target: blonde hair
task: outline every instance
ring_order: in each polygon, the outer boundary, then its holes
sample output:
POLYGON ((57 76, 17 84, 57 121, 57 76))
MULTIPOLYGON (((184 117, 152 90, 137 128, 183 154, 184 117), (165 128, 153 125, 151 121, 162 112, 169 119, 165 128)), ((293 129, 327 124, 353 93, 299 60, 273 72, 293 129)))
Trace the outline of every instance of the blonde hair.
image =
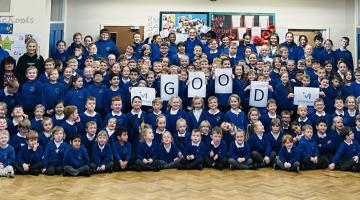
POLYGON ((7 136, 8 138, 9 139, 10 139, 10 135, 8 130, 4 129, 5 130, 0 130, 0 136, 7 136))
POLYGON ((141 141, 145 141, 145 137, 149 130, 153 131, 152 130, 152 129, 151 125, 143 123, 140 125, 140 131, 141 135, 140 139, 141 141))
POLYGON ((177 99, 179 100, 180 106, 180 110, 182 107, 182 101, 180 97, 178 96, 172 96, 169 101, 168 104, 168 110, 170 110, 174 100, 177 99))
POLYGON ((105 130, 101 130, 97 135, 96 140, 97 142, 100 136, 105 136, 107 141, 109 138, 107 132, 105 130))
POLYGON ((192 108, 195 109, 194 107, 194 103, 196 100, 200 100, 202 105, 201 108, 205 107, 204 106, 204 102, 203 98, 199 96, 195 96, 194 98, 193 96, 192 103, 192 108))
POLYGON ((66 136, 66 134, 63 128, 59 126, 55 126, 54 128, 53 126, 52 133, 52 138, 54 138, 54 135, 57 133, 62 132, 64 136, 63 137, 64 140, 66 136))
POLYGON ((178 127, 180 124, 181 123, 185 123, 186 127, 187 125, 186 120, 183 118, 181 118, 177 120, 176 123, 176 129, 178 129, 178 127))

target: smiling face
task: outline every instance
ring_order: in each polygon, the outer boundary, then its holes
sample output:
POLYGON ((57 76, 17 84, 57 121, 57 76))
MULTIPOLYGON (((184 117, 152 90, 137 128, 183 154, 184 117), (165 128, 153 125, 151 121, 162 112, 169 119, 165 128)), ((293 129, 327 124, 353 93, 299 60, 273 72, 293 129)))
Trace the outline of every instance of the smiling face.
POLYGON ((201 141, 201 135, 200 131, 194 131, 191 136, 191 139, 193 143, 197 143, 201 141))

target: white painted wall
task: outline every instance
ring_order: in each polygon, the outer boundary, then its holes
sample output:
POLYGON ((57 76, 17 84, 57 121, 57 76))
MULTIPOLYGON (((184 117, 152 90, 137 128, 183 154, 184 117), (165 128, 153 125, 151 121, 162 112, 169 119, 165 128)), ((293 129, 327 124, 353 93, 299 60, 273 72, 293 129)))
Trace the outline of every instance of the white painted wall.
POLYGON ((14 22, 14 33, 30 33, 39 34, 40 38, 40 53, 45 59, 48 55, 49 47, 50 17, 51 0, 13 0, 13 16, 9 18, 10 17, 0 17, 0 22, 6 23, 10 22, 14 22))
POLYGON ((336 48, 340 43, 340 37, 346 35, 351 38, 350 50, 354 51, 355 45, 355 36, 354 32, 355 24, 355 5, 354 0, 274 0, 250 0, 246 1, 234 0, 219 0, 215 2, 211 2, 208 0, 101 0, 69 0, 67 4, 66 31, 66 41, 71 42, 73 32, 80 32, 97 37, 100 29, 100 24, 111 25, 120 25, 127 26, 132 25, 147 26, 149 18, 158 20, 160 11, 183 11, 228 12, 272 12, 276 13, 276 26, 280 27, 295 28, 317 29, 330 28, 330 37, 334 42, 336 48))

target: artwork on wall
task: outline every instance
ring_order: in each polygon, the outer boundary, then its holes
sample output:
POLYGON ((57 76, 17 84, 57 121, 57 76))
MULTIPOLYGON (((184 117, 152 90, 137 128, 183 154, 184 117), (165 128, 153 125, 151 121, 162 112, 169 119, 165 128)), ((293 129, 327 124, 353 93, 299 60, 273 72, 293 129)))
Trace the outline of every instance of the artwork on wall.
POLYGON ((168 34, 174 32, 177 36, 177 41, 185 41, 188 36, 188 32, 190 28, 195 28, 198 33, 205 33, 210 30, 209 25, 209 13, 205 12, 160 12, 160 24, 159 29, 161 37, 167 37, 168 34))

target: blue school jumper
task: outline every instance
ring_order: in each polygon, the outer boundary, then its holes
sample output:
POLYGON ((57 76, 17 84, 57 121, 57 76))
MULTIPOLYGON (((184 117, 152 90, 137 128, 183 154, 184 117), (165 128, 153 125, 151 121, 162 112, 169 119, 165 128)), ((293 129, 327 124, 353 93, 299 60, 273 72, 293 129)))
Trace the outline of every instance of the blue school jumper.
POLYGON ((173 134, 174 144, 178 147, 179 151, 184 152, 184 150, 187 144, 191 143, 191 136, 189 132, 187 132, 183 134, 181 134, 177 132, 178 133, 173 134))
MULTIPOLYGON (((111 112, 111 108, 112 98, 116 96, 120 96, 124 103, 125 103, 125 95, 124 91, 120 87, 116 90, 114 90, 110 87, 104 91, 103 97, 104 109, 105 113, 107 113, 111 112)), ((123 105, 124 107, 124 104, 123 105)))
POLYGON ((142 161, 144 159, 149 159, 158 160, 159 148, 159 147, 156 143, 152 142, 151 142, 150 146, 145 142, 140 142, 137 148, 137 159, 141 160, 142 161))
POLYGON ((194 156, 194 160, 201 159, 205 156, 206 147, 205 147, 204 143, 200 141, 198 144, 194 144, 191 142, 188 144, 187 145, 184 150, 184 157, 189 156, 187 155, 192 155, 194 156))
MULTIPOLYGON (((170 60, 169 58, 171 64, 173 65, 180 66, 181 64, 180 60, 180 56, 183 56, 177 53, 175 54, 173 54, 170 58, 170 60)), ((186 53, 185 55, 189 57, 188 53, 187 55, 186 53)))
POLYGON ((16 155, 17 155, 20 150, 23 146, 27 146, 26 137, 27 136, 21 136, 19 132, 18 134, 14 135, 12 135, 10 140, 9 143, 14 148, 16 155))
POLYGON ((58 101, 63 99, 64 98, 65 90, 65 86, 61 83, 58 82, 54 84, 52 83, 45 83, 47 84, 43 85, 42 98, 42 103, 45 107, 46 110, 49 110, 55 108, 56 104, 58 101))
POLYGON ((134 151, 137 147, 138 146, 140 137, 139 128, 141 124, 144 120, 145 113, 141 111, 140 115, 132 112, 129 112, 126 116, 126 120, 125 125, 127 129, 129 137, 129 141, 131 142, 131 145, 134 151))
POLYGON ((156 129, 156 120, 158 116, 159 115, 163 113, 159 112, 161 113, 156 113, 153 112, 149 113, 145 116, 144 121, 145 119, 145 123, 149 124, 154 129, 156 129))
POLYGON ((98 85, 94 83, 95 84, 90 85, 88 88, 90 95, 96 98, 96 105, 95 110, 103 110, 104 108, 104 94, 106 90, 106 89, 105 85, 102 84, 98 85))
POLYGON ((299 162, 301 157, 301 153, 299 148, 295 146, 294 146, 289 150, 284 146, 280 148, 279 155, 279 159, 282 163, 289 162, 290 164, 294 164, 295 162, 299 162))
POLYGON ((207 134, 202 134, 202 140, 201 138, 202 141, 206 146, 210 145, 211 141, 212 141, 211 136, 210 130, 207 134))
POLYGON ((176 121, 181 118, 185 119, 188 125, 189 123, 189 122, 187 114, 184 110, 180 109, 179 109, 176 114, 171 114, 171 112, 170 110, 165 113, 165 114, 167 121, 167 125, 166 129, 172 133, 174 135, 176 132, 176 121))
POLYGON ((130 81, 123 85, 122 91, 123 89, 123 96, 124 94, 123 98, 122 96, 123 108, 131 108, 131 94, 129 90, 129 89, 133 87, 137 87, 139 83, 137 82, 133 83, 130 81))
POLYGON ((169 51, 170 57, 173 55, 177 53, 177 47, 176 43, 170 43, 169 51))
POLYGON ((357 127, 353 127, 352 130, 354 134, 354 139, 359 142, 360 142, 360 129, 356 126, 357 127))
POLYGON ((160 51, 160 47, 159 44, 155 43, 151 43, 150 45, 151 49, 151 53, 150 58, 152 64, 155 61, 159 61, 160 59, 160 55, 161 55, 160 51))
POLYGON ((83 127, 86 127, 87 122, 94 121, 96 122, 97 126, 97 130, 101 130, 103 127, 103 126, 100 115, 97 113, 96 112, 92 115, 88 115, 85 110, 85 112, 81 113, 80 116, 81 122, 83 125, 83 127))
POLYGON ((346 49, 344 50, 338 49, 335 50, 336 58, 337 60, 341 59, 345 60, 346 63, 349 70, 352 72, 354 68, 353 59, 351 51, 350 51, 346 49))
POLYGON ((198 129, 200 125, 200 123, 206 119, 206 115, 207 111, 202 110, 200 115, 199 120, 197 120, 194 114, 194 111, 190 111, 188 114, 189 125, 188 128, 189 130, 198 129))
POLYGON ((107 61, 109 54, 114 54, 116 57, 117 59, 120 55, 120 52, 116 45, 115 44, 112 40, 108 39, 109 40, 99 40, 95 42, 97 49, 98 49, 97 54, 102 57, 106 59, 107 61))
POLYGON ((207 110, 207 113, 205 117, 205 120, 209 121, 210 124, 212 128, 218 126, 220 126, 223 121, 224 117, 224 113, 223 113, 219 111, 215 113, 210 113, 210 109, 208 112, 207 110))
POLYGON ((159 160, 166 161, 164 162, 169 163, 174 162, 174 159, 178 157, 179 150, 178 149, 175 144, 172 143, 170 146, 170 148, 169 152, 166 150, 164 144, 161 144, 159 150, 159 160))
POLYGON ((300 117, 296 120, 298 121, 301 128, 305 125, 311 125, 309 126, 313 127, 313 125, 310 119, 307 117, 303 120, 300 119, 300 117))
POLYGON ((35 118, 30 121, 31 123, 31 129, 37 131, 38 133, 42 132, 43 128, 42 123, 42 119, 39 119, 35 118))
POLYGON ((162 143, 162 135, 166 130, 166 128, 163 132, 159 132, 155 130, 157 129, 153 129, 154 138, 153 141, 154 142, 159 145, 162 143))
POLYGON ((280 133, 279 133, 277 138, 276 139, 270 131, 267 135, 267 139, 268 138, 272 151, 276 152, 277 156, 278 155, 280 148, 281 150, 282 143, 282 139, 284 135, 284 134, 281 130, 280 133))
POLYGON ((224 116, 224 121, 231 123, 233 123, 236 127, 241 129, 246 130, 247 124, 248 126, 248 121, 247 117, 244 112, 240 111, 239 113, 236 113, 231 110, 230 110, 226 112, 224 116))
POLYGON ((352 82, 350 86, 350 94, 356 97, 356 98, 360 96, 360 83, 355 80, 355 81, 352 82))
POLYGON ((93 145, 92 154, 92 161, 99 167, 103 165, 108 165, 112 159, 113 154, 112 153, 112 149, 110 145, 111 144, 106 143, 103 148, 102 150, 97 142, 93 145))
POLYGON ((85 147, 81 145, 79 149, 74 149, 73 147, 69 146, 65 152, 63 159, 63 165, 66 166, 70 166, 74 168, 79 168, 85 165, 88 165, 89 163, 89 157, 87 151, 85 147))
POLYGON ((320 135, 317 133, 316 132, 313 136, 314 141, 318 144, 319 154, 320 155, 325 155, 325 156, 329 154, 334 155, 337 149, 338 145, 337 137, 332 131, 325 133, 324 135, 320 135))
POLYGON ((345 126, 354 127, 356 126, 356 122, 355 119, 358 114, 359 114, 357 110, 355 113, 350 113, 347 111, 349 110, 345 111, 344 118, 343 116, 344 124, 345 126))
POLYGON ((63 64, 65 67, 66 63, 68 56, 69 56, 67 51, 65 51, 61 53, 57 50, 56 51, 51 57, 52 58, 55 60, 60 60, 63 64))
POLYGON ((116 142, 112 144, 112 149, 114 157, 114 161, 117 162, 121 161, 120 160, 124 161, 128 161, 129 163, 131 156, 131 144, 127 141, 123 143, 125 144, 121 144, 120 142, 116 142))
POLYGON ((28 145, 24 145, 20 150, 17 156, 17 162, 22 165, 25 163, 28 164, 34 164, 38 162, 42 161, 43 157, 43 150, 41 146, 38 146, 36 150, 37 151, 33 151, 33 149, 29 149, 28 145))
POLYGON ((267 113, 261 113, 261 115, 260 119, 264 126, 265 130, 265 132, 270 132, 271 130, 271 123, 272 119, 277 119, 281 120, 281 117, 280 116, 276 114, 275 118, 272 117, 274 116, 270 116, 269 113, 270 112, 265 112, 267 113))
POLYGON ((296 43, 292 42, 292 43, 285 42, 283 43, 279 46, 284 47, 286 47, 287 48, 289 53, 288 58, 288 59, 295 60, 295 62, 297 62, 299 58, 296 56, 298 56, 297 53, 298 45, 297 47, 296 43))
POLYGON ((348 160, 355 156, 360 156, 360 147, 358 142, 354 140, 350 143, 350 144, 344 141, 341 144, 334 157, 332 162, 335 163, 336 163, 342 159, 344 159, 348 160))
POLYGON ((265 134, 264 133, 261 139, 260 139, 257 134, 252 134, 249 139, 248 142, 248 143, 250 147, 251 151, 256 151, 260 153, 260 154, 264 154, 266 156, 270 157, 271 151, 272 151, 271 146, 269 140, 265 134))
POLYGON ((253 44, 244 45, 243 43, 241 44, 239 44, 237 51, 237 56, 244 58, 242 57, 244 57, 245 49, 246 47, 250 47, 252 51, 252 52, 257 54, 257 49, 255 45, 253 44))
POLYGON ((107 114, 104 120, 104 126, 105 128, 107 124, 109 119, 112 118, 116 118, 117 122, 116 122, 118 126, 125 127, 126 125, 126 117, 127 117, 126 115, 122 113, 116 114, 112 111, 111 112, 107 114))
POLYGON ((8 145, 4 148, 0 147, 0 163, 1 163, 6 167, 10 165, 12 165, 12 164, 15 160, 15 152, 14 148, 10 145, 8 145))
POLYGON ((332 50, 329 52, 325 50, 321 52, 319 56, 320 61, 323 66, 325 61, 330 61, 333 67, 333 70, 336 71, 337 71, 337 57, 336 53, 332 50))
POLYGON ((25 110, 34 110, 36 105, 42 103, 41 101, 43 86, 39 81, 35 80, 33 81, 28 81, 24 83, 23 84, 20 89, 19 94, 19 100, 20 104, 24 109, 25 110))
POLYGON ((230 144, 229 153, 229 157, 235 160, 237 160, 239 158, 245 158, 245 162, 246 161, 250 158, 250 146, 245 142, 241 145, 240 145, 235 141, 230 144))
POLYGON ((70 122, 66 120, 62 123, 61 127, 65 130, 64 131, 66 136, 65 139, 66 142, 69 142, 73 135, 74 136, 76 134, 82 134, 84 133, 84 129, 82 123, 80 122, 78 123, 74 122, 70 122))
POLYGON ((64 115, 62 119, 59 117, 55 115, 52 117, 52 120, 54 127, 57 126, 61 126, 62 123, 66 121, 65 120, 64 115))
POLYGON ((58 148, 56 145, 54 141, 55 140, 51 140, 47 145, 45 149, 44 158, 44 168, 47 169, 49 165, 56 165, 54 166, 61 165, 61 167, 63 163, 63 159, 66 149, 67 151, 68 146, 65 142, 61 142, 60 146, 58 148))
POLYGON ((85 105, 86 99, 89 95, 90 96, 89 92, 85 87, 78 89, 73 88, 69 90, 66 94, 64 98, 64 102, 66 106, 69 105, 73 105, 77 107, 78 111, 78 113, 83 113, 85 110, 85 105))
POLYGON ((39 145, 43 148, 41 149, 45 149, 51 138, 51 134, 49 137, 46 136, 44 132, 39 132, 38 137, 39 145))
POLYGON ((218 154, 218 160, 222 160, 222 159, 227 157, 227 146, 226 144, 222 139, 217 147, 216 148, 212 141, 209 145, 206 145, 205 144, 206 148, 205 152, 207 156, 210 156, 210 152, 213 151, 214 155, 218 154))
POLYGON ((213 59, 216 58, 220 57, 221 53, 218 49, 216 52, 212 52, 210 51, 206 52, 207 57, 209 64, 212 64, 213 63, 213 59))
POLYGON ((88 153, 90 159, 91 158, 93 150, 93 147, 96 142, 96 135, 95 135, 92 137, 88 137, 87 133, 81 136, 81 142, 82 144, 86 149, 88 153))
POLYGON ((311 123, 312 121, 313 127, 314 129, 316 125, 320 119, 323 120, 325 120, 326 124, 330 125, 331 123, 332 125, 332 119, 329 114, 328 115, 325 111, 324 114, 320 115, 315 112, 314 114, 310 115, 310 118, 309 116, 311 123))
POLYGON ((12 111, 15 106, 19 105, 20 96, 19 93, 11 94, 10 94, 6 92, 5 93, 6 88, 0 91, 0 101, 5 102, 7 106, 8 111, 12 111))
POLYGON ((280 111, 287 110, 291 111, 294 107, 293 102, 293 98, 288 98, 288 94, 293 92, 293 88, 292 85, 289 84, 285 85, 283 83, 279 83, 274 89, 274 99, 276 100, 278 109, 280 111))
POLYGON ((4 58, 8 56, 9 56, 9 52, 0 47, 0 64, 4 58))
POLYGON ((194 48, 196 45, 201 46, 202 46, 202 44, 200 40, 198 39, 191 40, 190 38, 186 38, 188 39, 184 42, 185 46, 185 53, 191 56, 195 53, 192 52, 194 52, 194 48))
POLYGON ((312 157, 319 157, 320 154, 319 153, 318 144, 313 139, 309 139, 309 140, 304 137, 302 137, 299 142, 298 145, 299 148, 301 149, 302 155, 303 160, 312 157))
POLYGON ((322 47, 314 47, 313 50, 313 57, 315 60, 319 60, 320 62, 320 55, 322 51, 325 51, 324 47, 320 46, 322 47))

